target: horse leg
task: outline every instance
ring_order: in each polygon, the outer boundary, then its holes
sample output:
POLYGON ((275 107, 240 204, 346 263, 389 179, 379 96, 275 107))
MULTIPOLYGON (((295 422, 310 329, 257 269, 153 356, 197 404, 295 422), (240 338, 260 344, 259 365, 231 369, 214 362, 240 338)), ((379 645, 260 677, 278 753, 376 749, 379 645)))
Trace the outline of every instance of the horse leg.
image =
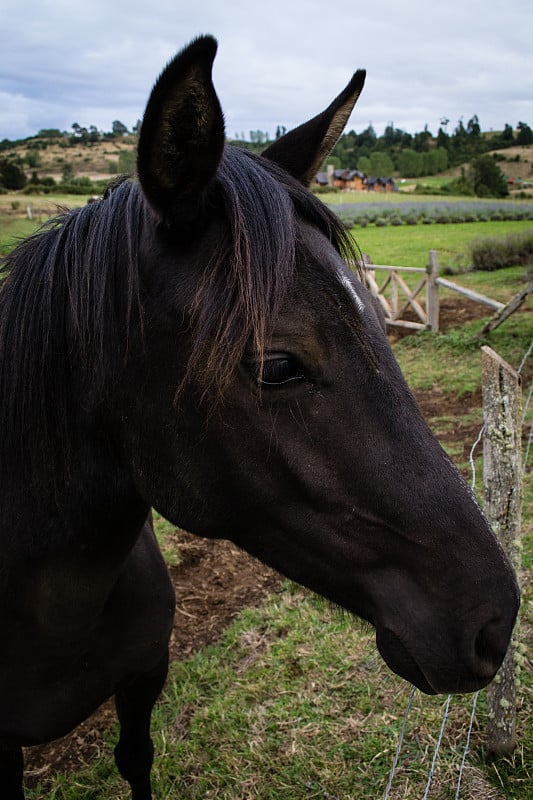
POLYGON ((23 779, 23 752, 21 747, 13 747, 5 748, 0 745, 0 796, 6 800, 24 800, 23 779))
POLYGON ((163 687, 168 672, 168 653, 160 664, 150 672, 124 681, 118 686, 115 696, 116 711, 120 725, 120 738, 114 752, 116 764, 122 777, 129 783, 132 791, 132 800, 151 800, 151 790, 150 773, 152 765, 154 748, 150 735, 150 723, 153 707, 163 687))

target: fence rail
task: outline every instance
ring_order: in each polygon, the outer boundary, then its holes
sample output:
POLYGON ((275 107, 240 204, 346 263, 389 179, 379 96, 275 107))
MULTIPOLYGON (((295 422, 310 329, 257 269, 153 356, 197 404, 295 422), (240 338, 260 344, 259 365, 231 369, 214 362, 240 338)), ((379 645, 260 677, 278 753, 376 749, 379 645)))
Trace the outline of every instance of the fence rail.
POLYGON ((379 302, 384 312, 387 325, 394 327, 401 327, 409 329, 439 331, 439 287, 456 292, 475 302, 481 303, 498 312, 502 312, 506 308, 506 304, 455 283, 439 276, 438 254, 436 250, 430 250, 427 268, 373 264, 369 256, 364 253, 360 265, 364 271, 364 276, 369 289, 379 302), (418 273, 421 277, 417 284, 412 288, 403 280, 402 273, 418 273), (376 276, 376 272, 386 272, 385 278, 380 284, 376 276), (403 316, 409 308, 414 319, 404 319, 403 316))

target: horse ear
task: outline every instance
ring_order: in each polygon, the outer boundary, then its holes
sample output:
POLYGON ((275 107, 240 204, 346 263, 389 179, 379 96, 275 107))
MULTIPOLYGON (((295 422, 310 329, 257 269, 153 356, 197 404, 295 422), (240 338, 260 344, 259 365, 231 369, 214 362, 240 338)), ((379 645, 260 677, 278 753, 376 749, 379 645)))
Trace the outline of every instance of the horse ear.
POLYGON ((212 67, 217 49, 217 41, 208 35, 197 39, 179 53, 165 68, 151 92, 142 123, 138 146, 137 171, 140 183, 148 202, 161 219, 174 220, 185 217, 190 221, 198 212, 202 198, 217 169, 224 146, 224 123, 222 111, 212 81, 212 67))
POLYGON ((358 70, 346 87, 330 105, 326 110, 278 139, 263 152, 263 156, 277 163, 294 177, 309 187, 324 160, 338 140, 347 122, 355 104, 363 88, 366 74, 366 70, 358 70))

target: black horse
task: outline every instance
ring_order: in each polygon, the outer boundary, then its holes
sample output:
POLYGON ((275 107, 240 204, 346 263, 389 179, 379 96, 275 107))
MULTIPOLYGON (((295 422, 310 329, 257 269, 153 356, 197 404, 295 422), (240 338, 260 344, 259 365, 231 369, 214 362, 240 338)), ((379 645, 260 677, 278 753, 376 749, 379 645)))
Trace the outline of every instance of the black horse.
POLYGON ((305 188, 343 129, 363 85, 364 73, 359 71, 327 110, 274 143, 261 157, 224 145, 223 116, 210 78, 216 42, 208 36, 195 41, 170 63, 155 85, 144 116, 138 151, 138 182, 118 182, 102 200, 68 214, 17 247, 7 259, 0 294, 0 795, 6 800, 22 799, 22 748, 66 734, 113 694, 122 732, 114 755, 135 800, 150 799, 150 712, 165 680, 174 602, 172 587, 152 531, 148 510, 153 506, 172 522, 202 536, 229 538, 259 559, 372 623, 380 652, 393 670, 428 693, 472 691, 490 682, 502 661, 517 612, 518 594, 513 574, 469 489, 428 430, 394 360, 371 298, 343 259, 353 257, 350 242, 336 218, 305 188))

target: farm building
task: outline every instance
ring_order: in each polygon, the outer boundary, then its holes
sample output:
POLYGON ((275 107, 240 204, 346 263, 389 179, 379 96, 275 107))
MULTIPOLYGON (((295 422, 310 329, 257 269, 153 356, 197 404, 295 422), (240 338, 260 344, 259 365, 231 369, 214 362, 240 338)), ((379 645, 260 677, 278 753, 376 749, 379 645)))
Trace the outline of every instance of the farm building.
POLYGON ((364 190, 365 175, 361 171, 350 169, 336 169, 333 174, 333 186, 342 190, 351 190, 360 191, 364 190))
POLYGON ((330 168, 327 172, 320 172, 315 175, 315 185, 325 187, 329 185, 343 191, 365 191, 384 192, 399 191, 396 182, 393 178, 369 177, 365 176, 361 171, 349 169, 336 169, 334 170, 330 168))
POLYGON ((398 191, 397 185, 393 178, 368 177, 365 181, 367 191, 382 192, 387 192, 398 191))
POLYGON ((328 186, 329 184, 329 177, 327 172, 320 172, 316 174, 315 179, 315 184, 319 186, 328 186))

